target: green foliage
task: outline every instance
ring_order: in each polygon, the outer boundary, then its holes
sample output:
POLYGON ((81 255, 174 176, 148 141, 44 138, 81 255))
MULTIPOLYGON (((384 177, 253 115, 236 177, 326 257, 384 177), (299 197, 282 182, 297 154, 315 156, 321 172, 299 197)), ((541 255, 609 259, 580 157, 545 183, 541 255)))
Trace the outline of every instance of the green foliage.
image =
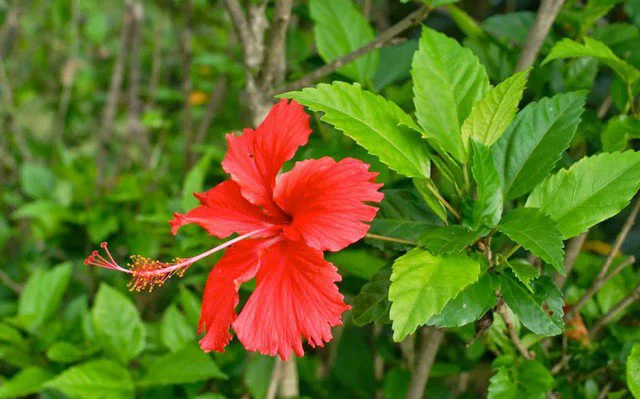
POLYGON ((471 169, 473 177, 476 183, 477 198, 472 207, 472 227, 476 229, 483 225, 494 226, 499 222, 503 209, 503 195, 500 178, 494 164, 494 160, 491 150, 486 146, 478 143, 472 139, 472 165, 471 169))
POLYGON ((193 341, 179 350, 154 359, 151 363, 145 375, 136 383, 142 386, 165 385, 170 385, 190 383, 208 380, 212 378, 226 379, 227 377, 218 367, 207 353, 204 353, 193 341))
POLYGON ((633 396, 636 398, 640 397, 640 344, 634 345, 628 358, 626 364, 626 376, 627 384, 633 396))
MULTIPOLYGON (((488 390, 488 398, 493 399, 539 398, 543 398, 554 387, 554 379, 545 366, 536 361, 525 361, 518 364, 499 365, 495 374, 491 378, 488 390)), ((500 364, 507 359, 497 359, 494 363, 500 364)))
POLYGON ((428 230, 421 234, 418 241, 420 246, 428 250, 435 255, 439 255, 455 253, 459 253, 472 244, 479 237, 479 233, 474 231, 470 231, 464 227, 459 225, 449 225, 451 226, 436 227, 428 230))
POLYGON ((354 325, 363 326, 369 323, 378 322, 388 320, 389 311, 391 304, 388 299, 388 295, 390 284, 391 268, 385 267, 372 277, 371 281, 363 286, 359 294, 355 297, 352 308, 354 325))
POLYGON ((128 370, 118 363, 111 360, 101 359, 84 363, 70 368, 46 383, 46 387, 55 389, 70 397, 85 398, 99 398, 103 399, 118 398, 134 398, 134 384, 131 375, 128 370))
POLYGON ((541 272, 537 269, 526 260, 524 259, 515 259, 507 262, 507 264, 514 274, 519 281, 527 288, 533 293, 533 289, 531 285, 531 281, 539 277, 541 272))
POLYGON ((602 133, 602 143, 603 151, 608 152, 622 151, 628 149, 630 139, 636 139, 640 138, 640 121, 626 115, 620 115, 609 120, 605 129, 602 133))

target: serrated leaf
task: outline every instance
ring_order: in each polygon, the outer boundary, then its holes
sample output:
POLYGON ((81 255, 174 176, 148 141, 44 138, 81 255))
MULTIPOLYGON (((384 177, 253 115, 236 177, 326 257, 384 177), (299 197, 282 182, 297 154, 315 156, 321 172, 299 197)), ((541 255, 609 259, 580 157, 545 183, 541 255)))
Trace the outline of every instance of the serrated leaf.
MULTIPOLYGON (((315 43, 319 53, 323 60, 328 63, 339 57, 352 52, 373 40, 375 36, 373 29, 351 0, 310 0, 309 5, 310 14, 314 22, 315 43)), ((376 71, 378 63, 378 50, 369 53, 338 69, 338 72, 351 79, 366 84, 373 76, 376 71)))
POLYGON ((547 336, 557 335, 562 333, 564 329, 563 314, 563 305, 562 294, 548 276, 542 276, 533 282, 534 288, 532 293, 526 288, 510 273, 503 273, 501 279, 501 288, 504 300, 509 307, 522 323, 525 326, 534 333, 547 336))
POLYGON ((567 38, 563 39, 554 46, 549 54, 542 63, 543 65, 554 59, 559 59, 575 57, 594 57, 612 69, 630 86, 640 79, 640 71, 635 68, 631 65, 617 57, 605 44, 597 40, 588 37, 584 37, 584 45, 567 38))
POLYGON ((507 200, 519 197, 527 193, 546 177, 570 143, 577 129, 584 106, 586 95, 583 91, 574 93, 560 94, 531 103, 520 112, 507 130, 492 148, 496 168, 502 179, 505 196, 507 200))
POLYGON ((492 275, 486 273, 475 282, 468 286, 453 299, 447 303, 440 313, 430 318, 426 325, 430 325, 449 328, 450 327, 460 327, 479 319, 497 303, 496 288, 492 275))
POLYGON ((141 352, 145 344, 145 329, 137 309, 131 300, 105 283, 102 283, 97 293, 93 310, 93 320, 98 343, 104 350, 125 365, 141 352))
POLYGON ((196 336, 194 325, 189 324, 184 316, 178 309, 174 303, 168 307, 163 316, 160 327, 160 335, 163 343, 170 351, 175 352, 177 351, 189 343, 195 342, 196 336))
POLYGON ((363 286, 353 302, 353 307, 352 311, 354 324, 358 326, 363 326, 369 323, 385 321, 388 320, 388 314, 391 304, 388 299, 390 283, 391 271, 391 267, 387 267, 380 270, 368 283, 363 286))
POLYGON ((513 259, 515 260, 510 260, 506 263, 511 269, 518 280, 523 283, 524 286, 533 292, 533 289, 531 285, 531 281, 539 277, 540 273, 538 269, 531 265, 527 260, 523 259, 513 259))
POLYGON ((464 143, 468 146, 468 143, 471 139, 490 147, 504 132, 515 117, 520 102, 526 85, 531 67, 513 75, 489 91, 485 97, 473 105, 470 115, 465 120, 461 128, 464 143))
POLYGON ((517 208, 506 214, 501 220, 496 229, 504 234, 547 263, 553 266, 563 276, 565 272, 563 260, 564 256, 562 234, 556 222, 538 210, 533 208, 517 208))
POLYGON ((476 183, 477 199, 474 201, 472 209, 472 229, 477 229, 484 225, 493 226, 499 222, 503 209, 503 193, 500 178, 496 170, 492 152, 489 148, 472 140, 472 174, 476 183))
POLYGON ((629 356, 627 359, 626 368, 626 378, 628 387, 632 394, 636 398, 640 398, 640 344, 635 344, 633 347, 629 356))
POLYGON ((480 272, 480 265, 474 260, 462 254, 457 255, 435 256, 423 249, 416 248, 394 261, 389 294, 389 298, 392 303, 390 313, 390 317, 393 323, 393 337, 395 341, 399 341, 416 330, 418 326, 424 324, 433 316, 441 312, 447 302, 454 298, 466 287, 477 280, 480 272))
POLYGON ((505 367, 500 367, 496 373, 489 379, 488 394, 487 399, 515 399, 517 392, 517 384, 511 380, 508 369, 505 367))
POLYGON ((131 375, 127 369, 112 360, 103 359, 91 361, 68 369, 47 383, 46 387, 53 388, 72 398, 101 399, 112 399, 133 398, 134 394, 134 387, 131 375))
POLYGON ((10 398, 25 397, 38 392, 42 389, 42 386, 54 376, 53 373, 42 368, 33 366, 25 368, 9 379, 5 380, 0 387, 0 399, 10 398))
POLYGON ((534 189, 526 203, 527 207, 538 208, 552 219, 556 221, 564 239, 577 236, 592 226, 616 214, 626 207, 631 199, 640 187, 640 153, 631 151, 602 154, 582 159, 574 164, 568 169, 562 170, 554 175, 549 177, 534 189))
POLYGON ((473 105, 489 91, 489 81, 486 71, 477 58, 470 50, 462 47, 457 41, 431 29, 424 27, 422 33, 418 50, 415 54, 412 65, 412 76, 414 84, 414 102, 418 122, 424 131, 425 137, 434 141, 439 147, 448 152, 459 162, 464 162, 467 157, 463 144, 460 126, 469 115, 473 105), (437 92, 437 101, 433 99, 437 92))
POLYGON ((196 344, 185 346, 179 351, 165 355, 154 360, 150 365, 146 373, 138 383, 140 386, 173 385, 191 383, 208 380, 212 378, 221 379, 226 379, 227 377, 218 367, 214 362, 209 354, 202 351, 196 344))
POLYGON ((450 225, 448 226, 437 227, 427 230, 421 234, 418 240, 420 246, 428 250, 435 255, 455 253, 462 252, 465 248, 473 243, 480 235, 478 231, 470 231, 466 228, 460 225, 450 225))
POLYGON ((410 128, 416 122, 394 103, 380 96, 364 90, 357 84, 352 85, 342 82, 335 82, 331 84, 320 84, 315 88, 306 88, 301 91, 286 93, 280 97, 292 98, 312 110, 325 112, 321 119, 343 132, 392 169, 409 177, 428 177, 430 173, 429 148, 416 131, 410 128))
POLYGON ((609 120, 606 127, 602 133, 601 140, 602 138, 603 151, 607 152, 622 151, 628 148, 629 144, 629 140, 640 138, 640 120, 635 119, 627 115, 619 115, 609 120))

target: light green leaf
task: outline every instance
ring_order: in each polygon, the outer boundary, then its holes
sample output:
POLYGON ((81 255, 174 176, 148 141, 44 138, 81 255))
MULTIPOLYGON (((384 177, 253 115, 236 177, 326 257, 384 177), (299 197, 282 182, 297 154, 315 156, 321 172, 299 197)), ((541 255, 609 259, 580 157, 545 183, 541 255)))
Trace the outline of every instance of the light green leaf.
POLYGON ((183 285, 179 285, 179 295, 178 300, 182 309, 187 317, 189 324, 194 326, 198 324, 200 317, 201 306, 201 302, 199 298, 194 295, 188 288, 183 285))
MULTIPOLYGON (((339 57, 350 53, 373 40, 375 36, 373 29, 356 7, 353 1, 347 0, 310 0, 309 5, 311 17, 314 21, 315 43, 323 60, 328 63, 339 57)), ((378 51, 372 51, 355 61, 340 68, 338 72, 351 79, 365 84, 375 74, 378 62, 378 51)))
POLYGON ((507 264, 511 269, 519 281, 523 283, 532 293, 533 289, 531 285, 531 281, 539 277, 540 273, 538 269, 531 265, 527 260, 523 259, 515 259, 513 260, 508 260, 507 264))
POLYGON ((543 65, 552 60, 557 59, 576 57, 594 57, 612 69, 629 85, 634 84, 640 77, 640 71, 636 69, 631 65, 617 57, 610 48, 603 43, 585 36, 583 45, 570 39, 566 38, 557 43, 543 62, 543 65))
POLYGON ((497 373, 492 376, 489 382, 488 393, 487 399, 516 399, 517 389, 516 383, 511 380, 508 369, 503 366, 498 369, 497 373))
POLYGON ((443 204, 438 197, 439 193, 433 181, 428 178, 423 179, 414 179, 414 185, 422 198, 427 205, 439 219, 445 223, 447 222, 447 211, 443 204))
POLYGON ((112 360, 103 359, 87 362, 82 364, 68 369, 46 384, 46 387, 53 388, 72 398, 101 399, 112 399, 133 398, 134 394, 134 387, 131 375, 128 370, 112 360))
POLYGON ((18 315, 24 317, 24 320, 29 320, 26 326, 30 331, 34 331, 39 327, 53 315, 59 307, 70 280, 73 269, 70 262, 66 262, 53 268, 53 269, 45 271, 39 269, 31 275, 18 302, 18 315))
POLYGON ((503 195, 500 178, 496 170, 492 152, 489 148, 472 140, 472 174, 476 183, 477 189, 477 198, 472 207, 472 229, 478 229, 483 225, 494 226, 499 222, 503 209, 503 195))
POLYGON ((486 273, 475 282, 468 286, 457 296, 446 304, 441 313, 430 318, 426 325, 432 325, 449 328, 452 327, 460 327, 479 319, 490 309, 497 303, 496 288, 492 275, 486 273))
POLYGON ((464 34, 467 38, 474 38, 482 36, 484 33, 483 29, 480 26, 471 16, 462 9, 456 6, 452 5, 447 5, 446 9, 449 13, 450 17, 457 26, 464 34))
POLYGON ((565 272, 563 260, 564 256, 562 234, 556 222, 538 210, 533 208, 517 208, 506 214, 502 219, 496 228, 501 232, 547 263, 553 266, 563 276, 565 272))
POLYGON ((489 91, 489 80, 485 70, 471 50, 464 48, 456 41, 440 33, 425 27, 420 40, 419 49, 415 54, 412 65, 412 74, 414 85, 414 101, 417 119, 427 138, 433 140, 439 147, 448 152, 459 162, 463 162, 468 158, 463 145, 460 127, 471 111, 473 105, 489 91))
POLYGON ((226 379, 227 377, 218 367, 214 362, 209 354, 202 351, 196 344, 185 346, 179 351, 165 355, 154 360, 150 365, 146 373, 138 383, 140 386, 173 385, 190 383, 208 380, 212 378, 221 379, 226 379))
POLYGON ((515 117, 520 101, 521 101, 531 67, 513 75, 489 91, 489 92, 484 98, 473 105, 470 116, 463 123, 461 128, 464 144, 468 145, 469 140, 473 139, 487 146, 491 146, 504 132, 515 117))
POLYGON ((603 147, 603 151, 607 152, 622 151, 628 148, 629 144, 629 140, 640 138, 640 120, 635 119, 627 115, 619 115, 609 120, 606 127, 601 136, 603 147))
POLYGON ((437 255, 463 252, 465 248, 473 243, 480 235, 478 231, 471 231, 460 225, 451 225, 447 226, 437 227, 426 230, 418 239, 420 246, 430 251, 432 254, 437 255))
POLYGON ((189 324, 183 315, 178 309, 174 303, 168 307, 163 316, 160 327, 160 334, 163 344, 173 352, 176 352, 187 344, 195 341, 196 337, 196 332, 194 326, 189 324))
POLYGON ((358 326, 363 326, 369 323, 384 321, 388 320, 388 314, 391 304, 388 299, 391 273, 391 268, 387 267, 382 269, 366 284, 362 287, 359 293, 355 298, 353 302, 353 307, 352 311, 354 324, 358 326))
POLYGON ((342 275, 352 275, 367 280, 371 279, 373 275, 385 265, 385 261, 376 255, 365 249, 347 249, 333 253, 329 253, 326 255, 326 259, 337 267, 342 275))
POLYGON ((627 384, 632 394, 635 398, 640 398, 640 344, 635 344, 632 349, 631 353, 627 359, 626 368, 627 368, 626 373, 627 384))
POLYGON ((504 134, 493 146, 493 155, 497 171, 502 178, 505 196, 507 200, 519 197, 527 193, 546 177, 570 143, 575 133, 583 111, 586 95, 583 91, 564 94, 558 94, 551 98, 544 98, 537 102, 531 103, 520 112, 504 134))
POLYGON ((503 273, 501 279, 501 287, 504 300, 509 307, 525 326, 534 333, 547 336, 557 335, 562 333, 564 328, 563 315, 563 305, 562 294, 547 276, 542 276, 533 282, 535 292, 531 292, 520 283, 509 273, 503 273))
POLYGON ((184 180, 182 192, 182 203, 181 201, 182 208, 185 212, 198 205, 198 200, 194 197, 194 193, 203 191, 203 187, 207 172, 213 158, 213 152, 208 152, 200 158, 200 159, 188 172, 184 180))
POLYGON ((74 344, 69 342, 64 341, 60 341, 55 343, 49 347, 46 353, 48 359, 54 362, 61 363, 72 363, 76 362, 81 359, 85 356, 85 351, 74 344))
POLYGON ((31 163, 25 163, 20 169, 20 182, 22 190, 25 194, 34 199, 44 199, 51 198, 53 194, 55 185, 55 177, 51 170, 42 165, 31 163))
POLYGON ((269 387, 276 359, 273 357, 257 354, 249 358, 248 357, 244 378, 244 382, 252 398, 264 399, 269 387))
POLYGON ((497 369, 497 373, 492 376, 488 390, 488 399, 545 399, 546 395, 554 386, 554 379, 550 372, 539 361, 520 361, 517 364, 509 367, 502 365, 497 369))
POLYGON ((424 324, 433 316, 440 313, 446 304, 455 297, 466 287, 477 280, 480 272, 480 265, 474 260, 464 255, 435 256, 425 250, 416 248, 394 261, 389 294, 389 298, 392 303, 390 313, 390 317, 393 322, 394 340, 399 341, 408 335, 414 332, 417 327, 424 324))
POLYGON ((564 239, 577 236, 592 226, 616 214, 626 207, 631 199, 640 187, 640 153, 632 151, 607 153, 581 159, 568 169, 560 171, 554 175, 549 177, 534 189, 526 203, 527 207, 539 208, 552 219, 557 222, 564 239))
POLYGON ((145 329, 135 306, 129 298, 105 283, 102 283, 97 293, 93 310, 93 319, 98 342, 104 350, 122 363, 126 364, 140 353, 145 345, 145 329))
POLYGON ((51 372, 42 368, 33 366, 23 369, 10 379, 3 381, 2 386, 0 386, 0 399, 10 398, 25 397, 38 392, 42 389, 43 384, 50 380, 53 376, 51 372))
POLYGON ((392 169, 409 177, 428 177, 430 173, 429 148, 416 131, 408 127, 416 125, 414 121, 394 103, 380 96, 364 90, 357 84, 352 85, 342 82, 335 82, 331 84, 321 84, 314 88, 306 88, 301 91, 286 93, 280 97, 292 98, 314 111, 324 112, 322 120, 334 126, 346 134, 392 169))

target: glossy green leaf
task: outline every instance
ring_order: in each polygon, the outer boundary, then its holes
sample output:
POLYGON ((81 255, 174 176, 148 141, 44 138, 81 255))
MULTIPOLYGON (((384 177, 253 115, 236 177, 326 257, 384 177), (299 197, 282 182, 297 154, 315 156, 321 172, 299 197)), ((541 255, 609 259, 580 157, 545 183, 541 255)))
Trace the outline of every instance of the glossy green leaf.
POLYGON ((438 197, 440 194, 435 186, 435 183, 430 179, 427 178, 423 179, 414 179, 414 185, 422 198, 426 204, 440 220, 446 223, 448 219, 447 215, 447 211, 443 204, 438 197))
POLYGON ((515 74, 490 90, 486 96, 473 105, 470 115, 464 121, 461 128, 464 143, 467 147, 470 139, 490 147, 504 132, 515 117, 520 102, 527 82, 530 68, 515 74))
POLYGON ((472 228, 477 229, 483 225, 494 226, 499 222, 503 209, 503 193, 500 178, 496 170, 492 152, 489 148, 472 140, 472 165, 471 169, 473 177, 476 183, 477 198, 474 202, 472 208, 472 215, 473 223, 472 228))
POLYGON ((391 268, 387 267, 380 270, 368 283, 363 286, 358 294, 353 301, 353 307, 352 311, 354 324, 358 326, 363 326, 369 323, 384 321, 388 320, 388 314, 391 304, 388 299, 391 273, 391 268))
POLYGON ((450 225, 448 226, 436 227, 427 230, 421 234, 418 240, 420 246, 430 251, 432 254, 437 255, 461 252, 479 238, 479 233, 476 231, 470 231, 462 225, 450 225))
POLYGON ((136 382, 142 386, 169 385, 184 384, 207 380, 212 378, 221 379, 226 379, 227 377, 218 367, 214 362, 210 355, 202 351, 195 343, 185 346, 177 352, 170 353, 154 360, 149 366, 149 368, 140 381, 136 382))
POLYGON ((578 235, 594 225, 616 214, 626 207, 631 199, 640 187, 640 153, 629 151, 621 153, 602 154, 582 159, 568 169, 562 170, 546 179, 532 192, 527 201, 526 206, 540 209, 552 219, 558 222, 558 226, 565 239, 578 235))
POLYGON ((54 362, 61 363, 72 363, 76 362, 80 360, 84 357, 86 352, 75 344, 69 342, 63 341, 54 343, 51 347, 49 347, 46 353, 48 359, 54 362))
POLYGON ((556 222, 538 210, 533 208, 517 208, 506 214, 501 220, 496 229, 501 232, 547 263, 551 265, 561 274, 565 274, 563 259, 564 257, 562 232, 560 231, 556 222))
POLYGON ((33 366, 22 369, 15 375, 9 379, 5 380, 0 387, 0 399, 5 399, 21 397, 25 397, 38 392, 42 389, 42 386, 54 376, 52 372, 36 366, 33 366))
POLYGON ((95 360, 81 364, 66 370, 52 380, 46 383, 46 387, 55 389, 72 398, 101 399, 113 399, 134 398, 134 387, 131 375, 127 369, 112 360, 103 359, 101 360, 95 360))
POLYGON ((430 173, 429 148, 416 131, 407 127, 415 125, 414 121, 394 103, 380 96, 364 90, 357 84, 352 85, 342 82, 335 82, 331 84, 321 84, 314 88, 306 88, 301 91, 286 93, 281 97, 292 98, 312 110, 324 112, 322 120, 334 126, 346 134, 392 169, 409 177, 428 177, 430 173))
POLYGON ((489 381, 488 392, 487 399, 516 399, 517 391, 517 383, 511 380, 508 369, 505 367, 500 367, 497 372, 493 375, 489 381))
POLYGON ((463 122, 469 115, 473 105, 489 91, 489 80, 485 70, 471 50, 464 48, 456 41, 440 33, 425 27, 420 40, 419 50, 415 53, 412 65, 412 74, 414 86, 414 101, 417 119, 427 138, 434 141, 439 147, 448 152, 459 162, 465 161, 467 157, 463 144, 460 128, 463 122), (433 99, 437 92, 437 102, 433 99))
POLYGON ((508 261, 507 264, 511 269, 518 280, 533 293, 533 289, 530 282, 540 276, 540 271, 532 265, 525 259, 514 259, 508 261))
POLYGON ((606 127, 602 133, 602 139, 603 151, 607 152, 622 151, 627 149, 629 145, 629 140, 640 138, 640 120, 635 119, 627 115, 619 115, 609 120, 606 127))
POLYGON ((97 293, 93 310, 93 319, 99 345, 109 354, 121 362, 125 364, 137 356, 145 346, 145 329, 137 309, 130 299, 105 283, 102 283, 97 293))
POLYGON ((462 254, 457 255, 435 256, 425 250, 416 248, 394 261, 389 294, 389 298, 392 303, 390 313, 390 317, 393 323, 394 340, 399 341, 408 335, 413 333, 418 326, 424 324, 433 316, 440 313, 446 304, 460 293, 466 287, 477 280, 480 272, 480 265, 474 260, 462 254))
POLYGON ((635 344, 632 349, 631 353, 627 359, 626 366, 626 378, 628 387, 632 394, 636 398, 640 398, 640 344, 635 344))
POLYGON ((213 157, 212 152, 209 152, 201 157, 199 161, 189 170, 184 180, 182 194, 182 210, 186 212, 193 208, 199 204, 198 200, 194 197, 194 193, 203 191, 204 182, 206 177, 206 173, 212 161, 213 157))
POLYGON ((352 275, 367 280, 371 279, 376 273, 379 270, 385 265, 386 261, 367 250, 363 249, 346 249, 338 252, 326 254, 326 259, 335 265, 338 269, 341 275, 352 275))
POLYGON ((503 181, 503 187, 506 199, 514 199, 527 193, 546 177, 570 143, 577 129, 584 106, 586 94, 582 92, 560 94, 531 103, 520 112, 504 134, 492 147, 496 168, 503 181))
POLYGON ((177 351, 186 345, 195 341, 196 337, 195 325, 189 324, 183 315, 174 304, 173 304, 168 307, 163 316, 160 327, 160 333, 163 344, 173 352, 177 351))
MULTIPOLYGON (((311 17, 314 21, 315 44, 321 57, 328 63, 339 57, 350 53, 371 41, 376 37, 372 28, 353 2, 349 0, 310 0, 309 7, 311 17)), ((340 68, 338 72, 351 79, 366 84, 376 71, 378 60, 378 51, 373 51, 340 68)))
POLYGON ((503 273, 501 280, 501 287, 504 300, 521 322, 525 326, 534 333, 547 336, 557 335, 562 333, 564 329, 563 314, 563 305, 562 294, 548 276, 542 276, 533 282, 534 291, 531 292, 513 276, 509 273, 503 273))

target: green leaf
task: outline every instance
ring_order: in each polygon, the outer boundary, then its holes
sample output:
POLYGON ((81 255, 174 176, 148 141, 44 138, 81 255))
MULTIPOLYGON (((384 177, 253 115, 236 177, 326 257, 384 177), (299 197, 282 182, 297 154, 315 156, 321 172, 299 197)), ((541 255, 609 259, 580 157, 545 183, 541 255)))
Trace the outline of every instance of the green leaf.
POLYGON ((536 361, 524 361, 518 362, 516 367, 509 367, 502 365, 498 368, 496 373, 491 377, 488 392, 488 399, 544 399, 546 395, 554 386, 554 379, 550 372, 540 363, 536 361))
POLYGON ((182 200, 181 204, 183 211, 187 211, 198 205, 198 200, 194 197, 194 193, 203 191, 203 187, 206 175, 213 158, 213 152, 209 152, 200 158, 200 159, 188 172, 184 180, 182 192, 182 200))
POLYGON ((176 352, 187 344, 195 341, 196 337, 196 332, 194 326, 188 323, 186 319, 178 309, 174 303, 168 307, 163 316, 160 327, 160 333, 162 341, 166 347, 170 349, 171 352, 176 352))
POLYGON ((46 166, 30 163, 25 163, 20 169, 20 182, 23 192, 28 196, 34 199, 44 199, 51 198, 53 194, 55 185, 55 176, 46 166))
POLYGON ((366 284, 362 287, 358 295, 354 298, 352 311, 354 324, 358 326, 363 326, 369 323, 386 321, 391 304, 388 299, 391 273, 391 268, 387 267, 382 269, 366 284))
POLYGON ((515 260, 510 260, 506 263, 511 269, 519 281, 533 293, 533 289, 531 285, 531 281, 539 277, 540 273, 538 269, 531 265, 527 260, 523 259, 513 259, 515 260))
POLYGON ((112 360, 102 359, 87 362, 77 366, 68 369, 44 385, 49 388, 53 388, 72 398, 103 399, 108 399, 133 398, 134 394, 134 387, 131 375, 128 370, 112 360))
POLYGON ((446 304, 441 313, 430 318, 426 325, 433 325, 446 328, 455 327, 460 327, 479 319, 496 304, 497 300, 496 291, 493 276, 487 273, 475 282, 468 286, 457 296, 446 304))
POLYGON ((575 133, 583 111, 586 95, 583 91, 564 94, 558 94, 551 98, 544 98, 537 102, 532 102, 520 112, 504 134, 492 147, 496 168, 503 181, 503 189, 507 200, 519 197, 527 193, 546 177, 570 143, 575 133))
POLYGON ((640 138, 640 120, 635 119, 627 115, 619 115, 609 120, 605 129, 602 133, 602 139, 603 151, 607 152, 622 151, 628 148, 629 144, 629 140, 640 138))
POLYGON ((516 383, 511 380, 508 369, 503 366, 498 369, 497 373, 492 376, 489 382, 488 393, 487 399, 516 399, 517 389, 516 383))
POLYGON ((485 70, 471 50, 464 48, 456 41, 440 33, 425 27, 420 40, 419 49, 415 54, 412 65, 412 74, 414 85, 414 101, 417 119, 427 138, 433 140, 439 147, 448 152, 458 161, 463 162, 468 158, 463 144, 460 128, 461 124, 469 115, 473 105, 489 91, 489 80, 485 70))
POLYGON ((418 49, 418 40, 408 40, 398 45, 383 47, 380 51, 380 61, 376 73, 373 78, 373 83, 377 91, 379 91, 391 84, 397 81, 404 80, 410 77, 411 64, 414 52, 418 49))
POLYGON ((338 252, 327 254, 326 259, 335 265, 339 270, 342 275, 353 275, 361 278, 367 280, 371 279, 374 274, 384 266, 386 262, 378 256, 364 249, 346 249, 338 252))
POLYGON ((564 239, 577 236, 592 226, 616 214, 626 207, 640 186, 640 153, 632 151, 607 153, 581 159, 568 169, 562 170, 548 178, 535 188, 526 202, 527 207, 539 208, 552 219, 557 222, 564 239))
POLYGON ((438 255, 462 252, 465 248, 473 243, 481 235, 476 231, 471 231, 460 225, 451 225, 447 226, 437 227, 427 230, 421 234, 418 240, 419 245, 428 250, 434 255, 438 255))
POLYGON ((121 362, 125 364, 137 356, 145 346, 145 329, 135 306, 129 298, 105 283, 102 283, 97 293, 93 310, 93 317, 98 343, 105 351, 121 362))
POLYGON ((588 37, 584 37, 584 45, 567 38, 563 39, 554 46, 549 54, 545 59, 542 64, 543 65, 554 59, 559 59, 577 57, 594 57, 612 69, 629 85, 634 84, 640 77, 640 71, 636 69, 631 65, 617 57, 610 48, 600 41, 588 37))
POLYGON ((187 317, 189 324, 194 326, 198 324, 200 317, 201 307, 201 303, 200 299, 195 296, 186 286, 180 284, 179 289, 179 297, 178 299, 181 307, 187 317))
POLYGON ((64 341, 60 341, 53 344, 46 352, 47 358, 54 362, 61 363, 72 363, 76 362, 81 359, 85 356, 85 351, 80 348, 76 345, 69 342, 64 341))
POLYGON ((449 13, 450 17, 457 26, 464 34, 466 37, 473 38, 482 36, 484 34, 483 30, 477 22, 468 14, 462 9, 456 6, 449 5, 445 8, 449 13))
POLYGON ((394 103, 380 96, 364 90, 357 84, 352 85, 342 82, 335 82, 331 84, 320 84, 315 88, 306 88, 301 91, 286 93, 280 97, 292 98, 314 111, 324 112, 322 120, 332 125, 353 139, 370 153, 378 158, 392 169, 409 177, 428 177, 430 173, 429 150, 427 145, 414 130, 409 128, 415 125, 415 121, 394 103))
POLYGON ((640 398, 640 344, 635 344, 633 347, 629 356, 627 359, 626 368, 626 378, 628 387, 632 394, 636 398, 640 398))
POLYGON ((489 148, 472 140, 472 174, 476 183, 477 189, 477 200, 473 203, 472 212, 472 229, 479 229, 482 225, 493 226, 499 222, 503 209, 503 193, 500 178, 496 170, 492 152, 489 148))
POLYGON ((532 293, 520 283, 509 273, 503 273, 501 279, 501 287, 504 300, 514 313, 528 329, 537 334, 548 336, 556 335, 562 333, 564 328, 563 315, 563 305, 562 294, 547 276, 542 276, 533 282, 534 288, 532 293))
POLYGON ((562 234, 556 222, 538 210, 533 208, 517 208, 506 214, 501 220, 496 229, 501 232, 547 263, 553 266, 563 276, 565 272, 563 260, 564 256, 562 234))
POLYGON ((268 390, 275 363, 275 358, 257 354, 249 358, 248 357, 244 378, 244 382, 252 398, 264 398, 268 390))
POLYGON ((227 377, 218 367, 214 362, 209 354, 202 351, 196 344, 185 346, 179 351, 165 355, 154 360, 150 365, 146 373, 138 383, 140 386, 173 385, 190 383, 208 380, 212 378, 221 379, 226 379, 227 377))
POLYGON ((440 220, 446 223, 448 219, 447 216, 447 211, 442 202, 441 202, 436 194, 439 194, 434 182, 428 178, 423 179, 414 179, 414 185, 422 198, 427 205, 440 220), (437 191, 436 192, 435 194, 433 190, 437 191))
POLYGON ((491 146, 504 132, 515 117, 520 101, 521 101, 531 67, 515 74, 492 89, 489 92, 484 98, 473 105, 470 115, 465 120, 461 128, 464 144, 468 145, 469 139, 473 139, 478 142, 487 146, 491 146))
POLYGON ((63 296, 68 286, 72 273, 73 269, 70 262, 66 262, 53 268, 53 269, 45 271, 39 269, 32 274, 24 288, 23 292, 19 299, 18 306, 18 316, 26 316, 24 320, 29 320, 26 326, 28 330, 33 332, 52 316, 60 306, 63 296))
MULTIPOLYGON (((490 16, 481 23, 486 32, 498 38, 507 40, 520 46, 524 46, 528 35, 535 20, 536 14, 529 11, 520 11, 503 14, 498 14, 490 16)), ((545 43, 551 40, 547 37, 545 43)))
POLYGON ((28 367, 23 369, 10 379, 3 381, 2 386, 0 386, 0 399, 9 398, 24 397, 39 392, 44 384, 54 376, 50 371, 34 366, 32 367, 28 367))
MULTIPOLYGON (((339 57, 350 53, 368 43, 376 37, 372 28, 356 7, 353 1, 347 0, 310 0, 309 5, 311 17, 314 21, 315 43, 323 60, 328 63, 339 57)), ((376 71, 378 60, 378 51, 372 51, 355 61, 340 68, 338 72, 351 79, 366 84, 376 71)))
POLYGON ((435 256, 425 250, 416 248, 394 261, 389 294, 389 298, 392 303, 390 313, 390 317, 393 322, 394 340, 399 341, 408 335, 414 332, 417 327, 424 324, 433 316, 440 313, 446 304, 455 297, 466 287, 477 280, 480 272, 480 265, 474 260, 462 254, 457 255, 435 256))

